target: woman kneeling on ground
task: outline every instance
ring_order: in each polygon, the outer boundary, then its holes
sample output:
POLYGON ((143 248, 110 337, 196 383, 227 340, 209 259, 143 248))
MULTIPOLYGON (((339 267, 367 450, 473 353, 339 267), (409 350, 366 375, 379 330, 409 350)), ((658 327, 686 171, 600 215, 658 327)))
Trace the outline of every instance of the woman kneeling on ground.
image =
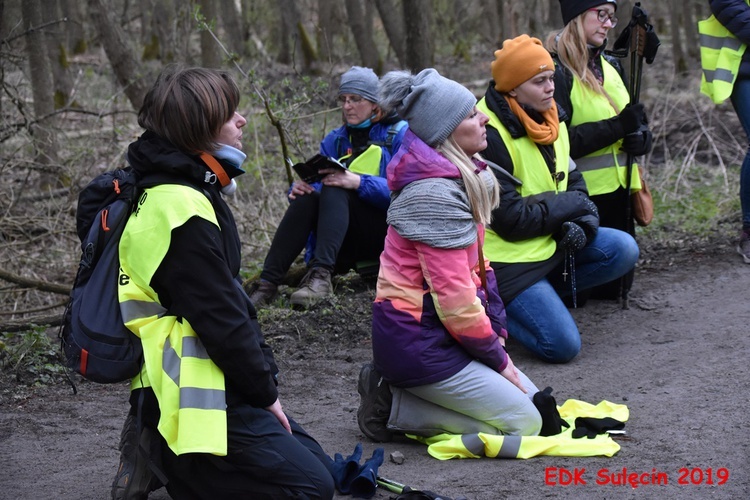
POLYGON ((501 204, 492 214, 492 221, 487 232, 485 251, 495 271, 500 295, 505 303, 511 336, 543 360, 550 362, 566 362, 577 356, 581 346, 580 333, 562 298, 575 296, 577 290, 585 290, 620 277, 633 268, 640 253, 635 240, 627 232, 600 226, 596 206, 589 198, 584 179, 571 160, 567 129, 554 100, 554 62, 538 39, 522 35, 504 42, 491 65, 493 79, 478 106, 489 116, 487 131, 487 149, 482 153, 485 158, 497 164, 496 175, 501 185, 501 204))
POLYGON ((423 435, 434 434, 436 427, 454 433, 488 432, 515 435, 538 435, 543 419, 531 399, 538 388, 514 365, 504 346, 507 336, 504 305, 497 293, 494 273, 482 256, 483 229, 499 199, 496 179, 476 154, 486 148, 486 116, 475 107, 476 98, 468 89, 428 68, 416 75, 401 71, 388 73, 381 79, 380 104, 386 109, 394 109, 409 122, 409 130, 388 168, 388 184, 394 194, 388 213, 388 230, 381 259, 374 306, 372 339, 374 363, 363 366, 358 386, 362 399, 357 419, 363 434, 376 441, 390 441, 393 428, 423 435), (389 420, 389 415, 410 415, 404 426, 389 420), (393 391, 393 414, 388 383, 393 391))

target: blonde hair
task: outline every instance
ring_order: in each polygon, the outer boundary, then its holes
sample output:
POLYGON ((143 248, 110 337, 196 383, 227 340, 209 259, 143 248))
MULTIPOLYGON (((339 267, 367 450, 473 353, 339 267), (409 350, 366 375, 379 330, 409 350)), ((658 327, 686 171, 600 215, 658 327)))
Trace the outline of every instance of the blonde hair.
POLYGON ((602 86, 588 66, 589 58, 589 51, 583 25, 583 16, 579 15, 569 22, 563 29, 550 33, 545 43, 546 48, 551 52, 557 54, 561 63, 567 68, 585 85, 597 93, 609 97, 602 86))
MULTIPOLYGON (((490 223, 492 210, 498 206, 500 201, 499 186, 493 174, 486 176, 490 179, 491 185, 489 190, 482 177, 475 172, 477 168, 470 157, 461 149, 452 136, 435 148, 447 159, 457 166, 461 175, 468 198, 473 219, 477 222, 486 225, 490 223)), ((481 160, 481 156, 475 155, 477 159, 481 160)))

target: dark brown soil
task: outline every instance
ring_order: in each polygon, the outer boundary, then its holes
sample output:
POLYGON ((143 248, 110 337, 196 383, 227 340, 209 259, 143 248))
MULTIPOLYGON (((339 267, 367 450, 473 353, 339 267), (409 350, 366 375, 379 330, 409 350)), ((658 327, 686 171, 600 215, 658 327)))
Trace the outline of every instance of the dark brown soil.
MULTIPOLYGON (((511 342, 509 347, 515 361, 540 387, 552 386, 559 405, 570 397, 594 403, 604 400, 626 404, 631 412, 621 450, 612 458, 539 457, 527 460, 474 459, 439 461, 430 457, 423 445, 405 440, 385 444, 386 462, 379 471, 382 476, 419 488, 471 499, 530 498, 750 498, 750 479, 747 389, 750 385, 748 365, 750 315, 747 299, 750 272, 728 244, 715 244, 708 250, 644 250, 627 311, 615 302, 590 302, 574 312, 583 336, 582 354, 566 365, 548 365, 535 360, 511 342), (651 478, 654 473, 665 473, 668 484, 597 485, 602 476, 625 471, 651 478), (567 486, 549 484, 552 478, 559 484, 561 468, 572 473, 577 468, 586 484, 567 486), (396 450, 406 458, 400 466, 387 459, 396 450)), ((119 432, 127 409, 127 385, 103 386, 80 381, 77 396, 63 380, 52 386, 29 387, 4 372, 0 387, 0 499, 106 499, 117 464, 119 432)), ((328 453, 350 454, 357 442, 363 442, 367 458, 378 445, 368 442, 358 429, 356 380, 361 364, 370 359, 369 322, 374 283, 353 278, 339 279, 336 299, 313 312, 300 312, 276 306, 264 312, 261 321, 280 362, 283 408, 316 436, 328 453)), ((164 488, 150 495, 153 500, 169 498, 164 488)), ((380 490, 375 498, 390 498, 392 494, 380 490)))

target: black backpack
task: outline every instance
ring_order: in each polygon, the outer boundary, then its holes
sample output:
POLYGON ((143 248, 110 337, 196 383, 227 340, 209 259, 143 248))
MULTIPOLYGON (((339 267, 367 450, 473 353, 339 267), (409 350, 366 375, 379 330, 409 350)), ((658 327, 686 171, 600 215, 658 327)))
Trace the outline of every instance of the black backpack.
POLYGON ((124 381, 138 375, 142 364, 142 348, 140 339, 124 326, 118 296, 119 256, 119 242, 126 223, 135 206, 140 193, 135 172, 130 166, 122 169, 103 173, 94 178, 79 194, 76 224, 82 252, 79 267, 59 332, 62 350, 67 367, 91 381, 99 383, 114 383, 124 381))

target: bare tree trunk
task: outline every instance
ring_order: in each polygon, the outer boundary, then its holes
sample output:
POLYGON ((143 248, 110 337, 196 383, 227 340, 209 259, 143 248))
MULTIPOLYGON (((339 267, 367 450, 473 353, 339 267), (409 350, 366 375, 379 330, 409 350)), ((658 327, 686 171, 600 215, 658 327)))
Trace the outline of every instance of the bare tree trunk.
POLYGON ((496 0, 481 0, 481 10, 480 14, 484 21, 484 28, 483 32, 487 34, 487 38, 493 45, 499 47, 502 42, 500 38, 501 32, 501 28, 499 12, 498 12, 496 0))
POLYGON ((175 18, 176 6, 173 0, 155 0, 153 4, 152 33, 158 43, 158 56, 159 60, 165 63, 171 62, 176 60, 176 32, 173 20, 175 18))
POLYGON ((379 57, 372 34, 372 20, 366 17, 361 0, 345 0, 348 22, 360 55, 363 66, 371 68, 378 72, 380 64, 379 57))
POLYGON ((680 73, 687 70, 687 64, 684 53, 680 31, 680 13, 683 7, 681 0, 670 0, 670 11, 669 15, 670 19, 670 26, 672 39, 674 68, 675 66, 675 73, 680 73))
POLYGON ((222 22, 226 35, 227 39, 224 43, 231 51, 241 56, 245 55, 244 43, 245 39, 243 32, 242 19, 240 12, 237 7, 234 0, 220 0, 220 9, 222 22))
POLYGON ((700 57, 699 52, 699 46, 700 46, 698 38, 697 25, 699 18, 696 18, 696 10, 691 8, 684 8, 684 16, 685 26, 684 26, 686 42, 688 47, 689 63, 689 67, 696 67, 700 57))
POLYGON ((26 52, 28 56, 35 118, 30 128, 35 148, 35 162, 46 168, 41 172, 39 189, 48 190, 61 186, 61 180, 52 171, 52 167, 58 164, 58 149, 56 133, 54 131, 55 120, 49 117, 54 111, 53 86, 47 53, 45 35, 39 28, 42 23, 41 5, 40 0, 25 0, 21 2, 23 23, 26 32, 26 52))
POLYGON ((73 83, 69 70, 69 63, 66 45, 65 27, 59 7, 57 0, 45 3, 45 8, 41 10, 42 21, 46 26, 44 31, 54 86, 54 104, 55 110, 64 107, 68 104, 72 94, 73 83))
POLYGON ((92 24, 99 36, 114 72, 118 84, 123 87, 124 92, 134 109, 139 110, 150 85, 143 77, 142 72, 143 68, 140 67, 123 31, 119 24, 114 23, 103 0, 88 0, 89 12, 92 24))
MULTIPOLYGON (((549 31, 561 29, 563 26, 563 21, 560 6, 559 0, 547 0, 548 5, 547 7, 549 14, 548 19, 549 25, 549 31)), ((544 37, 546 39, 546 32, 544 37)))
POLYGON ((394 5, 393 0, 375 0, 375 5, 378 11, 387 36, 398 61, 401 66, 406 66, 407 59, 404 33, 405 29, 403 17, 399 15, 398 11, 394 5))
MULTIPOLYGON (((212 68, 219 68, 222 63, 222 56, 219 45, 208 30, 204 29, 200 33, 201 59, 202 66, 212 68)), ((201 12, 206 23, 210 24, 217 19, 216 4, 214 0, 199 0, 201 12)))
POLYGON ((67 19, 66 27, 67 39, 67 46, 69 51, 74 54, 81 54, 85 52, 87 48, 86 37, 84 27, 84 16, 81 3, 77 0, 61 0, 60 6, 62 15, 67 19))
POLYGON ((338 24, 335 20, 334 15, 334 6, 331 0, 317 0, 318 16, 316 38, 316 43, 318 48, 318 52, 322 60, 330 61, 333 54, 333 42, 338 24))
POLYGON ((281 63, 286 64, 291 64, 299 57, 302 51, 298 27, 301 23, 300 15, 294 0, 279 0, 275 3, 278 7, 280 23, 279 44, 280 49, 278 58, 281 63))
POLYGON ((414 73, 433 65, 433 49, 431 37, 432 13, 432 4, 430 0, 410 0, 403 2, 403 7, 406 30, 406 53, 407 65, 414 73))

